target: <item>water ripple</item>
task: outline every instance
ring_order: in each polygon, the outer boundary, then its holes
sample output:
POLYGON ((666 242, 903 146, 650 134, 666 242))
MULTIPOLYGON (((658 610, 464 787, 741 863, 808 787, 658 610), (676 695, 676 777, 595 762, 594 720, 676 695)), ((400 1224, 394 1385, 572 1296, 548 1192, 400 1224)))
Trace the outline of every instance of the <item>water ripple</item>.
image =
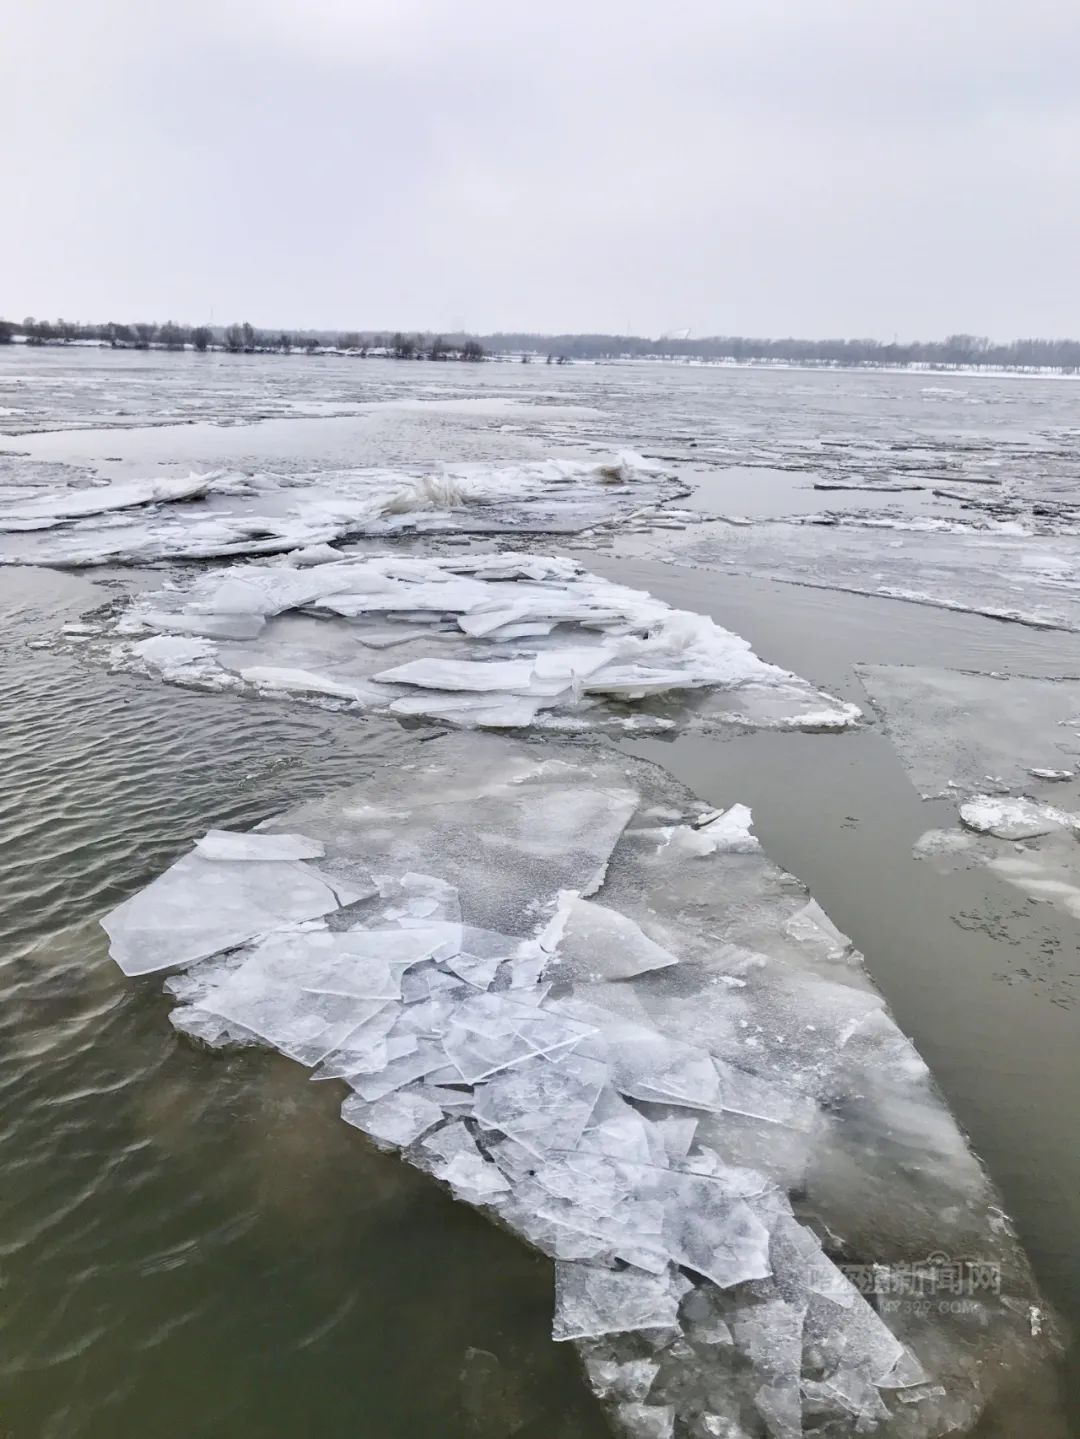
POLYGON ((210 826, 247 827, 312 794, 351 783, 401 758, 416 741, 392 726, 198 695, 102 673, 70 655, 29 647, 103 597, 85 579, 25 570, 0 572, 0 775, 0 845, 0 1173, 0 1427, 23 1439, 100 1439, 101 1435, 267 1439, 285 1432, 421 1434, 502 1439, 522 1418, 495 1410, 479 1425, 458 1410, 462 1353, 467 1345, 500 1353, 530 1378, 530 1415, 553 1414, 553 1402, 577 1418, 572 1429, 556 1418, 541 1431, 582 1437, 602 1433, 567 1357, 546 1342, 552 1280, 541 1264, 339 1123, 337 1085, 309 1086, 298 1068, 261 1055, 209 1056, 178 1043, 158 982, 126 982, 110 961, 98 917, 158 873, 210 826))

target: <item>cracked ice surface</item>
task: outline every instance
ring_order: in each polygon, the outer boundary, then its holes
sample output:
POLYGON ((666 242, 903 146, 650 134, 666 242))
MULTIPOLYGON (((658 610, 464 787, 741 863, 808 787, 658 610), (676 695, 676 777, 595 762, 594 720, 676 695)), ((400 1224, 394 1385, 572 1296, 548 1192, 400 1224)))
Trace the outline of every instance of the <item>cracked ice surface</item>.
POLYGON ((860 711, 756 656, 746 641, 701 615, 673 609, 652 596, 589 574, 567 558, 495 553, 441 558, 383 555, 309 567, 290 564, 235 566, 141 597, 111 631, 123 639, 110 650, 110 662, 192 687, 304 698, 310 702, 397 716, 447 721, 461 727, 582 729, 601 724, 633 728, 669 729, 675 702, 681 720, 765 728, 842 729, 857 723, 860 711))
POLYGON ((324 472, 308 476, 207 474, 181 480, 164 477, 86 489, 69 489, 0 507, 0 564, 87 566, 110 563, 132 564, 304 551, 306 564, 325 559, 328 542, 353 537, 409 534, 576 533, 650 513, 688 490, 660 467, 630 452, 588 461, 553 459, 507 466, 449 465, 437 474, 417 475, 378 469, 324 472))
POLYGON ((993 1206, 995 1196, 910 1043, 895 1026, 849 945, 793 881, 772 866, 752 838, 748 810, 709 811, 656 768, 606 749, 557 747, 463 734, 426 744, 420 757, 375 781, 299 807, 248 837, 214 833, 106 920, 116 957, 130 973, 171 965, 176 1028, 210 1044, 263 1042, 349 1088, 341 1116, 555 1259, 554 1337, 577 1344, 591 1382, 621 1434, 789 1438, 811 1432, 929 1436, 973 1430, 998 1383, 1016 1371, 1041 1380, 1051 1341, 1033 1336, 1028 1307, 1037 1300, 1024 1258, 993 1206), (1003 1293, 979 1292, 962 1316, 932 1305, 880 1310, 851 1274, 892 1280, 931 1250, 1001 1264, 1003 1293), (175 930, 180 915, 199 914, 197 939, 175 930), (698 847, 677 843, 679 831, 715 838, 698 847))

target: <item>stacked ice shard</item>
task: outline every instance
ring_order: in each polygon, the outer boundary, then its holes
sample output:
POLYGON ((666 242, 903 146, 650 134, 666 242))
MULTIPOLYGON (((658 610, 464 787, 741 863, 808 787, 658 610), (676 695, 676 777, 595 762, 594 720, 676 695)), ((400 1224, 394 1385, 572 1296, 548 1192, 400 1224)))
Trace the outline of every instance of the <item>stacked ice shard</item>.
POLYGON ((463 727, 583 729, 602 724, 663 730, 679 720, 769 728, 843 729, 856 723, 860 711, 755 655, 746 641, 702 615, 676 610, 647 594, 592 575, 567 558, 503 553, 434 557, 393 554, 348 558, 322 564, 238 565, 209 573, 188 584, 141 597, 113 632, 127 637, 112 649, 112 662, 195 687, 297 696, 326 705, 447 722, 463 727))
POLYGON ((214 833, 106 920, 115 958, 129 974, 170 969, 176 1028, 209 1043, 263 1043, 348 1086, 342 1117, 523 1237, 555 1260, 554 1337, 577 1343, 593 1386, 627 1436, 795 1436, 805 1433, 929 1436, 970 1430, 1009 1375, 1046 1357, 1030 1323, 1035 1296, 1022 1254, 996 1216, 993 1193, 910 1044, 889 1017, 850 946, 800 887, 762 855, 744 807, 710 812, 657 769, 605 749, 526 744, 462 734, 425 745, 414 763, 370 783, 300 807, 248 837, 214 833), (993 1265, 1000 1282, 967 1295, 967 1307, 883 1304, 931 1253, 993 1265), (184 910, 198 911, 197 934, 176 927, 184 910), (260 916, 258 895, 277 894, 260 916))

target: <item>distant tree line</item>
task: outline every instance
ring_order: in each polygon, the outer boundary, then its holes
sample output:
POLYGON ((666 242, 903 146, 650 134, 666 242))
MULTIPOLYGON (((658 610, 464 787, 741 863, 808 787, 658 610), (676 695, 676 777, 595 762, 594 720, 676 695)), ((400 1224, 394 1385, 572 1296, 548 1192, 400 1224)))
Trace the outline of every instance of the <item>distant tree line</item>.
POLYGON ((575 334, 499 333, 481 338, 490 350, 556 355, 572 359, 664 358, 675 359, 724 360, 746 363, 789 363, 814 366, 897 367, 914 365, 937 367, 1053 368, 1071 372, 1080 371, 1080 340, 1029 338, 1000 344, 985 337, 962 334, 952 335, 943 340, 887 343, 871 339, 804 340, 793 338, 769 339, 741 337, 659 338, 601 334, 575 334))
POLYGON ((222 327, 180 325, 175 322, 80 324, 61 319, 50 321, 28 317, 20 323, 0 319, 0 345, 22 335, 30 345, 89 341, 120 348, 206 351, 215 347, 235 354, 340 351, 351 355, 434 361, 480 361, 492 353, 519 355, 525 361, 544 355, 548 364, 575 360, 668 359, 836 367, 890 367, 1044 369, 1080 373, 1080 340, 1033 338, 998 343, 984 337, 956 333, 943 340, 886 343, 870 339, 765 339, 741 337, 667 338, 651 339, 629 335, 502 333, 486 335, 387 332, 267 331, 245 322, 222 327))
POLYGON ((486 351, 476 338, 462 335, 450 338, 428 334, 296 332, 258 330, 246 321, 218 329, 206 325, 188 326, 173 322, 80 324, 61 319, 50 321, 28 317, 20 323, 0 319, 0 344, 11 342, 19 334, 31 345, 91 342, 116 348, 182 350, 189 347, 202 353, 216 347, 235 354, 290 353, 295 349, 314 353, 328 348, 356 354, 407 359, 474 361, 486 359, 486 351))

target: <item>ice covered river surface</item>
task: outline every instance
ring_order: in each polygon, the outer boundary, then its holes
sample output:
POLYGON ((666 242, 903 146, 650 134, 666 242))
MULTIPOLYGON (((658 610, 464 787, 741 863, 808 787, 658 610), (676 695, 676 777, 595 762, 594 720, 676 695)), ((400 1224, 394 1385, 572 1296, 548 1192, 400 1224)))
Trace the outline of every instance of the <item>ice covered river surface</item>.
MULTIPOLYGON (((606 740, 661 767, 708 805, 746 804, 767 857, 797 877, 864 956, 870 977, 924 1058, 1012 1215, 1042 1291, 1069 1328, 1080 1319, 1080 952, 1061 838, 995 841, 960 865, 911 854, 926 831, 955 834, 960 797, 1025 794, 1070 813, 1080 808, 1076 769, 1065 682, 1080 676, 1075 523, 1080 499, 1080 394, 1069 381, 632 367, 414 366, 341 359, 113 355, 0 350, 0 506, 3 558, 35 561, 0 569, 2 708, 0 1056, 4 1183, 0 1191, 0 1430, 17 1439, 140 1435, 600 1436, 609 1430, 568 1345, 551 1343, 552 1264, 339 1119, 340 1086, 308 1083, 300 1066, 266 1051, 205 1052, 177 1039, 159 983, 127 980, 112 961, 99 918, 159 875, 211 827, 242 831, 298 805, 412 766, 445 726, 420 689, 412 718, 294 703, 297 690, 201 692, 103 662, 113 627, 164 586, 203 581, 236 557, 140 569, 151 534, 137 510, 39 527, 42 498, 211 471, 233 478, 174 522, 158 508, 168 544, 190 521, 228 545, 253 514, 279 519, 312 489, 357 501, 357 469, 397 475, 389 489, 450 465, 480 472, 637 451, 694 491, 666 503, 724 517, 674 530, 581 484, 565 489, 570 506, 588 490, 587 534, 523 535, 519 509, 490 543, 447 532, 439 502, 419 513, 422 533, 385 533, 401 506, 369 516, 354 553, 443 558, 497 550, 574 559, 589 573, 744 636, 757 656, 866 714, 863 726, 835 734, 718 723, 708 706, 644 735, 607 723, 606 740), (93 568, 54 568, 86 554, 123 535, 93 568), (238 496, 235 476, 274 481, 238 496)), ((1080 1433, 1077 1369, 1067 1355, 1061 1388, 1013 1386, 984 1417, 988 1435, 1080 1433)), ((230 646, 257 644, 260 670, 344 621, 285 614, 230 646)), ((626 714, 577 686, 559 714, 576 728, 626 714)), ((303 523, 334 528, 356 535, 358 518, 322 510, 303 523)))

